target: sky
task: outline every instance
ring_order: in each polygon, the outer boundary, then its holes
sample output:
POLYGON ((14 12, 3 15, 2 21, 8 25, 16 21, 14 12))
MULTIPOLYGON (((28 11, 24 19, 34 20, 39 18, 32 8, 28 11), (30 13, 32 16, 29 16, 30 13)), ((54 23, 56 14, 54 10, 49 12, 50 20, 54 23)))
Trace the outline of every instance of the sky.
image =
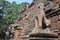
POLYGON ((31 2, 33 1, 31 0, 8 0, 6 1, 13 2, 14 1, 18 4, 24 2, 32 3, 31 2))

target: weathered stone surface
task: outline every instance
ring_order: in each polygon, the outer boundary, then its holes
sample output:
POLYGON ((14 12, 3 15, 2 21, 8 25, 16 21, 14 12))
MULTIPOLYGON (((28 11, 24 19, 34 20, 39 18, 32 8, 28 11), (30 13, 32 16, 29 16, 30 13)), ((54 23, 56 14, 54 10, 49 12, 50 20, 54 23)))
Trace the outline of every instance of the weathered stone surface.
POLYGON ((60 22, 59 20, 56 24, 57 28, 60 29, 60 22))
MULTIPOLYGON (((17 27, 22 29, 21 35, 19 36, 19 38, 17 37, 19 40, 21 36, 30 35, 30 34, 34 28, 35 26, 34 18, 35 19, 35 13, 37 14, 36 12, 40 13, 38 11, 39 11, 38 8, 37 8, 38 6, 37 6, 40 2, 43 2, 45 5, 48 4, 47 0, 34 0, 34 4, 30 5, 30 7, 25 10, 23 12, 21 12, 21 19, 19 18, 14 22, 15 23, 14 25, 19 24, 19 27, 17 27)), ((52 23, 50 28, 51 28, 51 31, 50 31, 50 29, 39 30, 37 29, 35 30, 35 34, 36 32, 39 34, 38 36, 41 35, 42 36, 43 35, 44 36, 45 35, 45 36, 48 36, 49 35, 49 36, 58 37, 58 35, 56 33, 50 32, 54 30, 54 31, 60 31, 60 22, 58 21, 58 15, 57 16, 53 16, 52 14, 51 15, 48 13, 47 15, 50 17, 47 17, 52 23), (56 30, 58 28, 59 30, 56 30), (52 15, 53 17, 50 16, 52 15), (42 34, 42 35, 41 34, 42 34), (44 34, 44 35, 43 35, 44 34)), ((31 39, 31 40, 35 39, 36 40, 37 39, 37 40, 54 40, 54 38, 53 39, 47 38, 46 39, 44 38, 39 39, 40 37, 38 38, 35 37, 35 38, 31 39)), ((23 37, 22 40, 29 40, 29 38, 28 37, 23 37), (25 38, 27 38, 25 39, 25 38)), ((45 8, 45 12, 47 10, 50 9, 51 6, 48 7, 46 6, 45 8)), ((16 34, 15 36, 17 35, 17 33, 19 34, 19 32, 14 33, 16 34)), ((54 14, 56 14, 54 12, 50 12, 54 14)), ((14 30, 14 27, 13 30, 14 30)), ((57 9, 58 10, 58 9, 57 9)), ((13 27, 13 26, 12 27, 13 27)), ((58 34, 59 34, 59 33, 58 34)), ((17 40, 17 39, 16 40, 17 40)))
POLYGON ((54 16, 53 18, 52 16, 52 22, 54 22, 58 21, 58 16, 54 16))
POLYGON ((30 38, 30 40, 57 40, 59 39, 53 38, 42 38, 36 37, 38 38, 30 38))
POLYGON ((55 38, 53 37, 58 37, 58 34, 53 32, 53 31, 48 30, 50 29, 43 29, 45 30, 41 29, 35 32, 36 33, 32 33, 31 32, 30 37, 45 37, 49 38, 47 37, 51 38, 49 37, 55 38))
POLYGON ((19 38, 21 30, 15 30, 14 36, 14 40, 21 40, 19 38))

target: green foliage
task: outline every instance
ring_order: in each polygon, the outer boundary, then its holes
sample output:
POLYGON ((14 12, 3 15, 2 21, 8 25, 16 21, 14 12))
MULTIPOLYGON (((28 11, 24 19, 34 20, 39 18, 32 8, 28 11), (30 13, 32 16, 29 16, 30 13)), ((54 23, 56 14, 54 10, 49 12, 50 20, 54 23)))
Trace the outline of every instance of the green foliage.
POLYGON ((16 4, 16 2, 13 2, 11 3, 5 0, 0 0, 2 6, 4 7, 3 12, 4 12, 3 15, 4 15, 0 20, 0 31, 6 30, 10 24, 12 24, 16 18, 17 19, 19 17, 20 17, 19 11, 20 12, 22 8, 26 3, 16 4))

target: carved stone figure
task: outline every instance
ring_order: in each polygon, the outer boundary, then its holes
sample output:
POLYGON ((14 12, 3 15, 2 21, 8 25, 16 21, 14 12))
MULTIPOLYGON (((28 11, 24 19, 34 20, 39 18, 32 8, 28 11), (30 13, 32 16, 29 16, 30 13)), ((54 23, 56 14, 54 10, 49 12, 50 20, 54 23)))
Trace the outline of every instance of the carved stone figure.
POLYGON ((43 27, 42 21, 43 23, 43 20, 47 27, 48 26, 52 23, 46 18, 46 17, 44 9, 44 4, 42 3, 41 2, 38 6, 38 11, 36 12, 35 23, 35 27, 32 32, 33 33, 38 33, 38 30, 42 31, 41 30, 43 27))

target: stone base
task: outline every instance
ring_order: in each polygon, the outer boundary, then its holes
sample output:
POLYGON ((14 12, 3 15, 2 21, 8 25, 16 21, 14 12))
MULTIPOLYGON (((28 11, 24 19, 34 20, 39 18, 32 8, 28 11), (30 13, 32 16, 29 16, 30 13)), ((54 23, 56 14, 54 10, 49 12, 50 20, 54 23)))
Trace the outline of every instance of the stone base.
POLYGON ((52 31, 51 32, 49 28, 44 29, 40 29, 36 28, 35 29, 34 28, 30 34, 34 34, 41 33, 51 33, 52 31))
POLYGON ((54 33, 39 33, 35 34, 31 34, 30 37, 39 37, 42 38, 40 37, 47 38, 58 38, 58 34, 54 33))
POLYGON ((31 34, 30 36, 30 40, 58 40, 58 35, 54 33, 38 33, 36 34, 31 34))
POLYGON ((53 32, 54 31, 50 31, 49 29, 39 29, 38 32, 32 33, 29 35, 30 39, 31 40, 57 40, 58 38, 58 34, 53 32))
POLYGON ((45 38, 33 37, 35 38, 31 37, 30 36, 30 40, 59 40, 55 38, 45 38))

